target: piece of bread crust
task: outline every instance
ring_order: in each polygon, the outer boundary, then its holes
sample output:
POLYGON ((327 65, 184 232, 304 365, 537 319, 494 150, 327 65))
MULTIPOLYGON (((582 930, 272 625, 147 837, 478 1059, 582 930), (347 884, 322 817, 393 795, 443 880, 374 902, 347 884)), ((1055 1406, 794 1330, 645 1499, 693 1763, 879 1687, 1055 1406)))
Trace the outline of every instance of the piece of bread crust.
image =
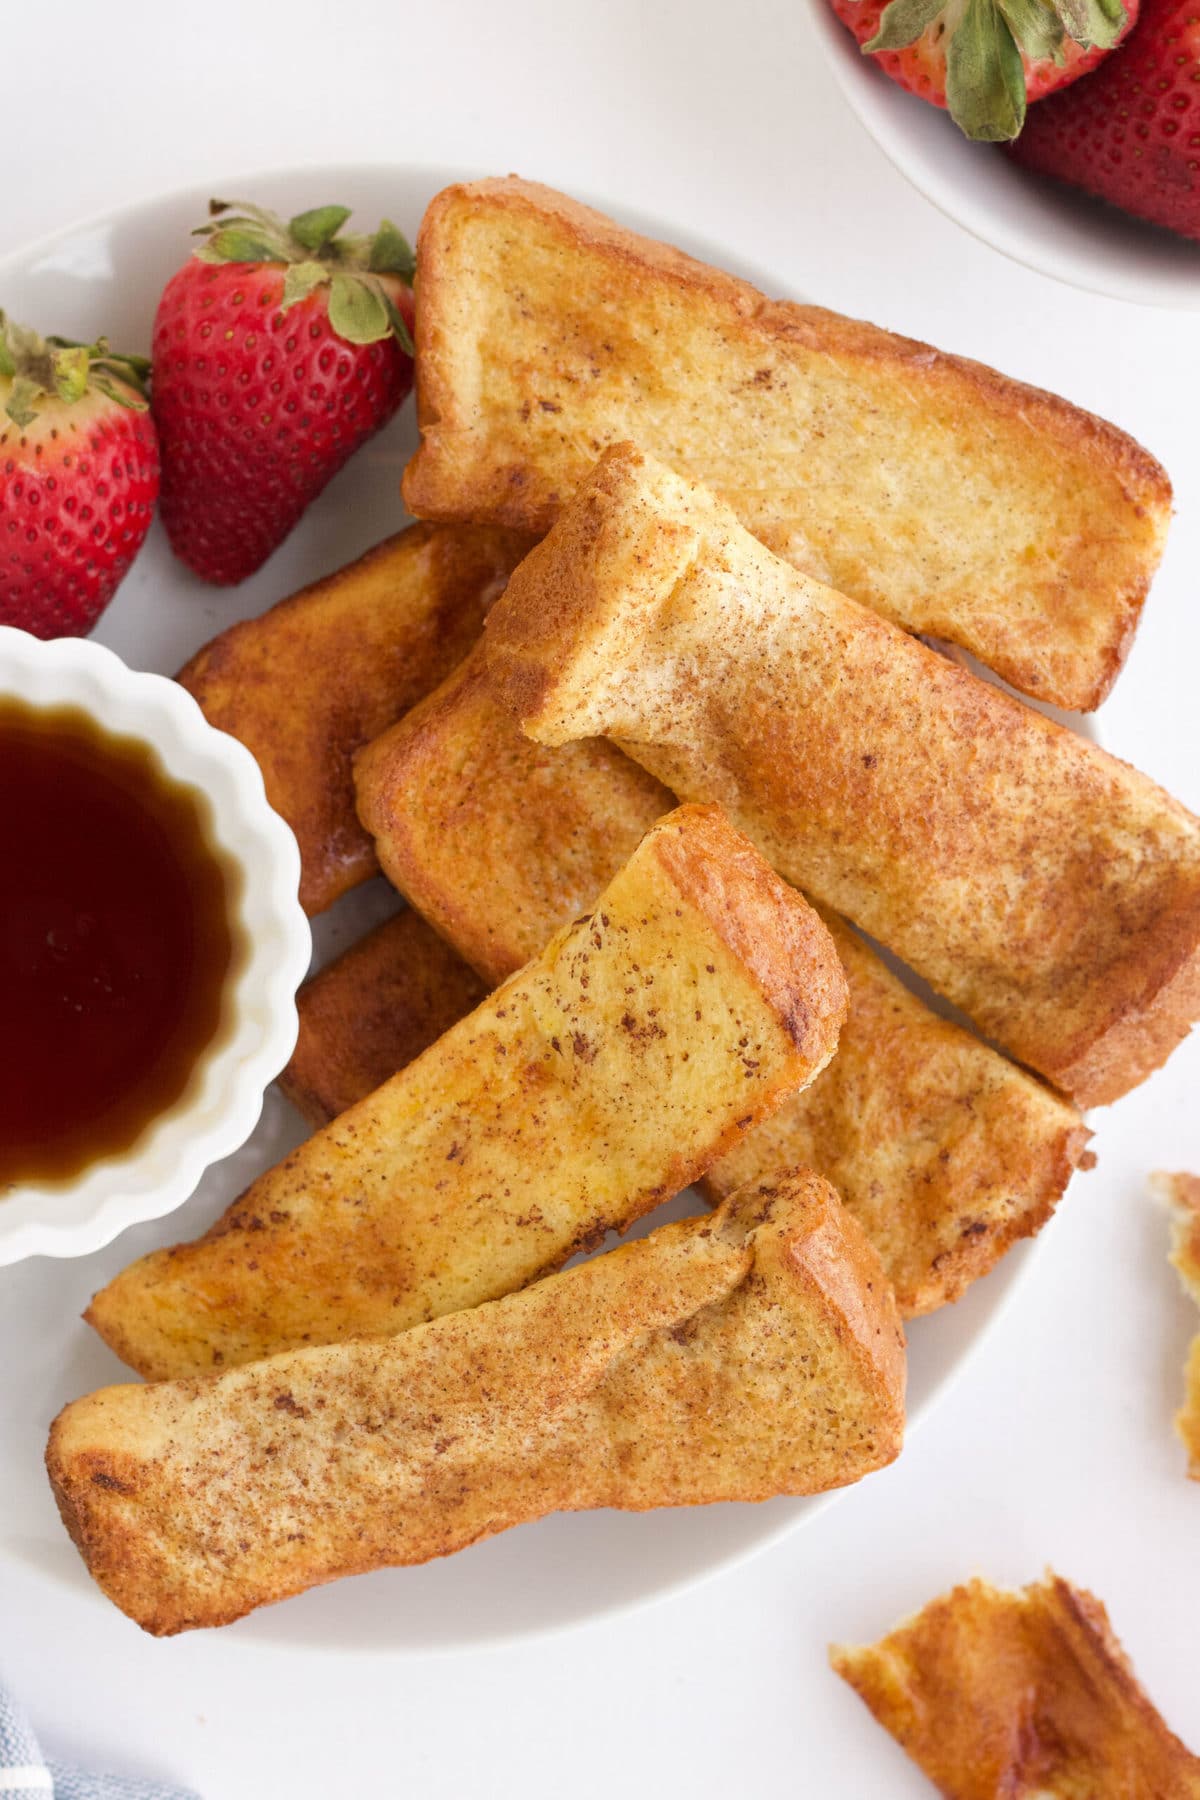
MULTIPOLYGON (((929 1311, 957 1298, 1018 1240, 1041 1229, 1085 1154, 1088 1133, 1074 1107, 964 1030, 929 1011, 849 928, 828 913, 825 917, 848 980, 849 1010, 835 1059, 810 1087, 792 1097, 710 1169, 699 1185, 715 1199, 786 1167, 810 1166, 829 1178, 879 1249, 905 1316, 929 1311)), ((491 692, 481 646, 456 671, 355 761, 359 807, 388 877, 490 982, 499 982, 538 950, 565 920, 585 909, 673 797, 613 746, 594 738, 551 748, 525 738, 491 692)))
POLYGON ((297 995, 299 1030, 295 1051, 277 1082, 286 1097, 314 1128, 321 1128, 400 1071, 482 1001, 490 988, 417 913, 409 907, 378 926, 302 985, 297 995))
POLYGON ((551 189, 512 177, 448 187, 431 202, 420 228, 416 388, 422 443, 404 478, 405 502, 418 517, 493 521, 543 535, 605 446, 628 438, 720 493, 754 534, 801 570, 873 607, 904 628, 958 642, 1022 690, 1067 707, 1090 709, 1101 702, 1126 658, 1169 525, 1172 492, 1163 468, 1125 433, 1066 402, 967 361, 816 307, 770 301, 747 283, 631 232, 551 189))
POLYGON ((1049 1571, 1044 1581, 1016 1592, 997 1590, 978 1578, 935 1600, 874 1646, 831 1649, 831 1666, 852 1686, 876 1717, 948 1800, 997 1800, 997 1796, 1069 1796, 1084 1800, 1200 1800, 1200 1762, 1168 1728, 1141 1687, 1100 1601, 1049 1571))
POLYGON ((530 541, 514 533, 489 529, 418 526, 401 531, 354 562, 249 620, 231 626, 189 660, 176 678, 195 697, 210 723, 239 739, 259 761, 269 802, 294 830, 301 852, 301 903, 310 915, 326 910, 340 895, 377 872, 372 845, 354 813, 351 755, 443 679, 477 639, 486 611, 530 541))
POLYGON ((207 1372, 303 1345, 392 1332, 518 1289, 635 1220, 683 1187, 829 1062, 846 1008, 845 981, 829 933, 811 907, 777 878, 716 808, 682 808, 662 819, 600 896, 592 913, 557 933, 541 953, 413 1063, 257 1179, 204 1238, 140 1258, 96 1295, 86 1316, 119 1356, 152 1381, 207 1372))
POLYGON ((1117 1099, 1162 1063, 1200 1012, 1200 821, 1138 772, 770 554, 714 496, 627 445, 610 449, 546 538, 521 564, 485 628, 490 671, 524 729, 543 744, 608 735, 683 799, 718 802, 782 875, 886 944, 993 1038, 1084 1107, 1117 1099))
MULTIPOLYGON (((1152 1178, 1153 1187, 1170 1206, 1172 1218, 1172 1247, 1170 1260, 1178 1272, 1185 1289, 1200 1307, 1200 1177, 1186 1173, 1157 1173, 1152 1178)), ((1191 1479, 1200 1481, 1200 1332, 1191 1343, 1185 1374, 1185 1401, 1176 1418, 1176 1429, 1188 1453, 1188 1473, 1191 1479)))
POLYGON ((827 1184, 803 1170, 735 1196, 714 1216, 675 1224, 513 1295, 382 1340, 291 1352, 206 1380, 108 1388, 66 1407, 51 1429, 46 1462, 62 1516, 95 1579, 113 1602, 154 1635, 219 1624, 326 1580, 387 1565, 420 1563, 554 1510, 658 1507, 816 1492, 853 1482, 897 1456, 903 1434, 904 1348, 890 1291, 874 1252, 827 1184))

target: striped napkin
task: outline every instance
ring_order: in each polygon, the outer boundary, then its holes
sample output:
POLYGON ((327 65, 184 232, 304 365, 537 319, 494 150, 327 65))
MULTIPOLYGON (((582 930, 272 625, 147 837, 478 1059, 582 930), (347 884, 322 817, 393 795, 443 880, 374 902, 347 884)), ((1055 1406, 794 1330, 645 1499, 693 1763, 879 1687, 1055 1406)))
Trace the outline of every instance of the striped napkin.
POLYGON ((50 1797, 54 1800, 199 1800, 193 1792, 153 1781, 92 1774, 45 1760, 25 1713, 7 1690, 0 1684, 0 1800, 30 1800, 34 1796, 50 1797))

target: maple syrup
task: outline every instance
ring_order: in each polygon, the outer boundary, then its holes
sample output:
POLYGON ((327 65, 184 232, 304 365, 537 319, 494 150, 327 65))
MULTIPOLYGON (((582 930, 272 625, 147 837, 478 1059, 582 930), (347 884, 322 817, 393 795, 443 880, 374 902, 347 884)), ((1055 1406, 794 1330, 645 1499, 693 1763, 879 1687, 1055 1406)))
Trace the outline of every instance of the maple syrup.
POLYGON ((77 706, 38 708, 15 699, 0 699, 0 1187, 26 1181, 67 1181, 94 1162, 129 1149, 148 1125, 181 1098, 200 1059, 221 1030, 224 995, 240 950, 230 921, 241 871, 211 843, 209 803, 200 791, 167 775, 151 745, 108 732, 77 706))

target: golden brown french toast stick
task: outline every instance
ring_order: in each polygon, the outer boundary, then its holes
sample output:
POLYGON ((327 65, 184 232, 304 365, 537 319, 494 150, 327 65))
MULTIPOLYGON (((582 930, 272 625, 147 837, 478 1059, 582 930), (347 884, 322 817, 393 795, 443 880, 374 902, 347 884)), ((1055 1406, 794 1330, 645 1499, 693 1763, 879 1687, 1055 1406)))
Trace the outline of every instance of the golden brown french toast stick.
POLYGON ((779 879, 717 809, 683 807, 657 824, 597 900, 593 913, 560 930, 537 957, 413 1063, 258 1179, 203 1239, 141 1258, 95 1296, 87 1317, 122 1358, 152 1380, 208 1371, 301 1345, 394 1331, 520 1288, 680 1190, 828 1062, 847 1006, 845 984, 830 935, 814 911, 779 879))
POLYGON ((177 678, 196 698, 209 722, 245 743, 260 764, 269 801, 293 828, 301 851, 301 902, 310 914, 320 913, 344 892, 377 872, 370 841, 355 816, 351 768, 352 754, 437 684, 476 641, 486 611, 529 541, 505 531, 416 526, 397 534, 348 566, 272 607, 259 617, 229 627, 188 662, 177 678))
MULTIPOLYGON (((960 1027, 940 1018, 912 994, 856 934, 828 915, 850 996, 837 1056, 811 1086, 793 1096, 710 1169, 701 1187, 718 1198, 747 1182, 795 1165, 811 1166, 830 1179, 880 1251, 903 1313, 923 1313, 956 1298, 1015 1242, 1044 1224, 1083 1155, 1088 1135, 1075 1108, 960 1027)), ((550 748, 524 736, 491 692, 481 647, 431 695, 362 753, 355 764, 359 806, 388 877, 492 983, 533 956, 563 921, 588 908, 646 828, 672 803, 670 793, 610 744, 597 738, 550 748)))
POLYGON ((354 773, 359 814, 389 880, 455 949, 492 984, 498 983, 540 951, 557 928, 593 905, 596 897, 659 818, 676 804, 671 793, 613 745, 598 739, 547 748, 526 737, 491 692, 483 645, 479 645, 436 690, 356 756, 354 773))
POLYGON ((825 1182, 803 1170, 739 1194, 713 1216, 678 1223, 512 1295, 381 1340, 293 1351, 208 1379, 111 1387, 66 1407, 52 1427, 46 1462, 63 1518, 96 1581, 115 1604, 155 1635, 220 1624, 321 1582, 387 1565, 420 1563, 554 1510, 658 1507, 816 1492, 854 1482, 898 1455, 904 1424, 904 1349, 892 1298, 875 1253, 825 1182))
POLYGON ((314 1127, 321 1127, 396 1074, 483 1000, 489 987, 411 907, 375 928, 302 986, 297 995, 299 1026, 296 1048, 278 1083, 285 1095, 314 1127))
POLYGON ((510 177, 449 187, 432 201, 421 226, 416 330, 418 415, 423 442, 404 479, 405 502, 418 517, 493 521, 543 535, 605 446, 628 438, 719 493, 753 534, 804 572, 872 606, 898 625, 960 643, 1022 690, 1067 707, 1096 707, 1123 665, 1165 539, 1172 489, 1161 466, 1126 434, 1060 399, 1007 379, 990 369, 816 307, 769 300, 747 283, 631 232, 550 189, 510 177))
POLYGON ((1160 1065, 1200 1011, 1200 822, 1143 775, 932 651, 858 603, 800 574, 765 549, 717 498, 628 445, 608 451, 546 540, 523 561, 487 627, 489 667, 526 731, 544 744, 603 734, 619 742, 680 797, 718 802, 782 875, 889 946, 1003 1046, 1084 1106, 1114 1100, 1160 1065))
POLYGON ((947 1800, 996 1800, 1000 1796, 1026 1796, 1035 1800, 1200 1800, 1200 1762, 1169 1729, 1140 1685, 1099 1599, 1049 1571, 1044 1580, 1013 1593, 976 1579, 936 1599, 873 1646, 832 1648, 830 1662, 947 1800))
POLYGON ((880 1254, 904 1316, 918 1316, 958 1299, 1016 1243, 1045 1226, 1077 1167, 1090 1165, 1089 1132, 1072 1104, 958 1025, 935 1014, 844 921, 825 915, 848 981, 849 1009, 836 1056, 820 1077, 711 1166, 699 1186, 716 1200, 783 1167, 811 1165, 833 1184, 880 1254))

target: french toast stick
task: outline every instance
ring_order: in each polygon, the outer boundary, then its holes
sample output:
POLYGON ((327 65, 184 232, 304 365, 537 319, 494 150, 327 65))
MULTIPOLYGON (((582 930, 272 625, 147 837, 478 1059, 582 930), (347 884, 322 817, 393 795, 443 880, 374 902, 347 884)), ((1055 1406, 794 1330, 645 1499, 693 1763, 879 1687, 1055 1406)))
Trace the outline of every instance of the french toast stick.
MULTIPOLYGON (((1200 1306, 1200 1177, 1193 1174, 1159 1172, 1152 1178, 1155 1189, 1170 1205, 1173 1237, 1171 1261, 1188 1293, 1200 1306)), ((1176 1417, 1176 1429, 1188 1455, 1188 1473, 1191 1479, 1200 1481, 1200 1335, 1199 1331, 1191 1343, 1185 1374, 1185 1402, 1176 1417)))
POLYGON ((286 1097, 315 1128, 321 1128, 407 1065, 482 1001, 490 988, 416 912, 409 907, 379 925, 301 986, 297 996, 299 1028, 295 1051, 277 1082, 286 1097))
POLYGON ((816 307, 769 300, 749 284, 634 233, 548 188, 512 177, 451 186, 433 199, 420 228, 416 392, 422 443, 404 478, 404 500, 417 517, 489 521, 543 535, 605 446, 628 438, 719 493, 753 534, 804 572, 874 608, 899 626, 961 645, 1022 690, 1065 707, 1091 709, 1103 699, 1126 658, 1169 523, 1172 489, 1161 466, 1125 433, 1058 398, 1008 379, 990 369, 816 307))
POLYGON ((301 857, 300 901, 311 916, 324 910, 343 893, 377 872, 372 846, 354 814, 351 755, 443 679, 477 639, 486 610, 529 542, 515 534, 487 528, 455 529, 422 525, 403 530, 344 568, 275 605, 259 617, 233 625, 192 657, 176 678, 196 699, 210 723, 242 741, 260 764, 268 800, 297 836, 301 857))
POLYGON ((538 953, 560 925, 594 905, 597 895, 656 822, 676 804, 672 793, 614 746, 599 739, 547 748, 526 737, 492 693, 482 644, 428 696, 358 754, 353 768, 359 818, 371 836, 384 874, 446 941, 493 986, 538 953))
POLYGON ((716 808, 684 808, 656 824, 584 917, 558 931, 541 953, 413 1063, 257 1179, 204 1238, 142 1257, 95 1296, 86 1317, 124 1361, 152 1380, 210 1371, 303 1345, 396 1331, 522 1287, 677 1192, 820 1069, 834 1053, 846 1005, 845 981, 829 933, 809 905, 777 878, 716 808))
POLYGON ((1048 1571, 1044 1580, 1012 1593, 976 1579, 936 1599, 873 1646, 832 1648, 829 1661, 947 1800, 998 1800, 999 1795, 1039 1800, 1200 1800, 1200 1762, 1170 1730, 1145 1693, 1099 1599, 1048 1571))
MULTIPOLYGON (((709 1169, 699 1186, 711 1198, 790 1166, 810 1166, 830 1179, 883 1256, 902 1314, 921 1314, 955 1299, 1016 1241, 1044 1225, 1085 1151, 1088 1133, 1074 1107, 962 1028, 935 1015, 840 919, 825 915, 847 979, 850 1004, 837 1055, 812 1085, 793 1096, 709 1169)), ((551 748, 524 737, 491 691, 481 646, 444 683, 355 759, 359 806, 387 876, 489 982, 498 982, 533 955, 563 921, 587 908, 656 816, 673 803, 669 793, 609 743, 595 738, 551 748)))
POLYGON ((526 732, 545 744, 601 735, 614 739, 682 799, 718 802, 782 875, 886 944, 994 1039, 1084 1107, 1117 1099, 1161 1064, 1200 1012, 1200 822, 1139 772, 934 652, 858 603, 799 574, 756 541, 718 499, 628 445, 609 450, 547 538, 522 563, 487 625, 489 668, 526 732))
POLYGON ((831 1182, 878 1250, 906 1317, 920 1316, 958 1299, 1020 1240, 1034 1236, 1047 1223, 1076 1169, 1095 1161, 1087 1147, 1090 1133, 1072 1104, 986 1044, 925 1006, 843 920, 823 911, 846 975, 850 1004, 837 1055, 820 1078, 711 1165, 699 1185, 713 1201, 782 1167, 810 1165, 831 1182))
POLYGON ((874 1251, 825 1182, 801 1170, 732 1197, 717 1214, 672 1225, 505 1298, 439 1318, 387 1339, 292 1351, 208 1379, 111 1387, 68 1405, 52 1426, 46 1463, 63 1518, 96 1581, 113 1602, 154 1635, 219 1624, 324 1581, 388 1565, 420 1563, 557 1509, 646 1508, 817 1492, 853 1482, 896 1457, 904 1424, 904 1347, 890 1291, 874 1251))

